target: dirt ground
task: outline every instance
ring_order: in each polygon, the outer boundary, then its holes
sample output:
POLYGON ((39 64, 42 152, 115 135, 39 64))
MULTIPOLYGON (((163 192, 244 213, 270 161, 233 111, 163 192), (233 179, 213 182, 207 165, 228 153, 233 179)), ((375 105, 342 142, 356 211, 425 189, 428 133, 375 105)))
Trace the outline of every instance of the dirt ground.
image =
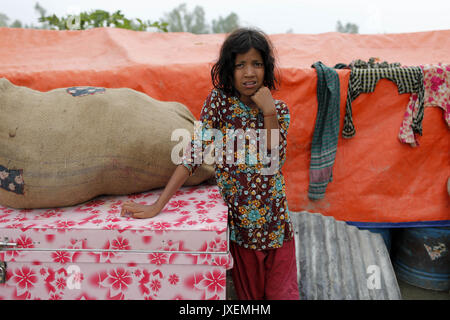
MULTIPOLYGON (((450 292, 438 291, 423 289, 409 284, 400 280, 397 281, 399 285, 403 300, 450 300, 450 292)), ((229 270, 227 271, 226 286, 226 300, 238 300, 234 287, 231 275, 231 271, 229 270)))

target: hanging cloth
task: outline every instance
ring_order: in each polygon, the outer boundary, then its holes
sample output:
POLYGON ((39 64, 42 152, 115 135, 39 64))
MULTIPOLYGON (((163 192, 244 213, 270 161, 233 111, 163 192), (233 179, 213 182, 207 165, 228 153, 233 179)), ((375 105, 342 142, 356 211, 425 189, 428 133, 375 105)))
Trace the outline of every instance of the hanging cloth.
MULTIPOLYGON (((424 107, 439 107, 443 109, 446 123, 450 128, 450 64, 444 64, 440 63, 435 65, 421 65, 420 67, 423 71, 424 87, 425 91, 424 96, 424 107)), ((418 93, 413 93, 410 98, 410 102, 407 107, 398 137, 401 142, 409 144, 412 146, 418 146, 418 141, 417 136, 412 129, 412 125, 417 114, 421 110, 418 110, 418 104, 413 102, 418 100, 418 93)))
POLYGON ((338 141, 340 118, 340 84, 337 72, 333 69, 326 66, 320 61, 313 64, 312 67, 316 69, 317 75, 317 89, 318 109, 312 141, 311 149, 310 176, 309 182, 308 197, 314 200, 323 198, 328 183, 332 181, 332 169, 334 164, 338 141))
POLYGON ((352 101, 356 99, 361 93, 366 93, 373 92, 378 81, 383 78, 393 81, 397 85, 399 94, 408 93, 417 93, 417 99, 409 102, 414 104, 413 108, 417 110, 411 125, 413 131, 418 134, 422 135, 422 126, 424 103, 424 95, 423 72, 420 67, 395 67, 391 68, 370 68, 366 69, 352 68, 351 71, 347 94, 346 110, 342 135, 345 138, 350 138, 354 136, 356 131, 353 123, 352 114, 352 101))

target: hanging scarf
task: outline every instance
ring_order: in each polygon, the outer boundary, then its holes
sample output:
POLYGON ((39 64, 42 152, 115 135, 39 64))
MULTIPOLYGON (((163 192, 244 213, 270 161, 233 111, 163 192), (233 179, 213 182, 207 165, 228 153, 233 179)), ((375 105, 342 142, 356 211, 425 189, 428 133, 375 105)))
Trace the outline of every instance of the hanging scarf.
POLYGON ((333 69, 326 66, 319 61, 311 65, 316 69, 317 75, 317 89, 318 109, 313 136, 311 150, 310 174, 308 196, 311 199, 323 199, 328 183, 332 181, 332 168, 334 164, 338 141, 340 118, 340 84, 337 72, 333 69))

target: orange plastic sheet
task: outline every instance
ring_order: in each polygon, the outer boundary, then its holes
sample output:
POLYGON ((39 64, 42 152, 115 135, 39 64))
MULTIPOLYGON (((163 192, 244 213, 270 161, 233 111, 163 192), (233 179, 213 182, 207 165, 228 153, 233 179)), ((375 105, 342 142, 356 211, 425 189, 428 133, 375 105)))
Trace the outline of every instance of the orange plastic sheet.
MULTIPOLYGON (((311 65, 318 60, 331 67, 338 63, 349 63, 356 58, 367 61, 370 57, 411 66, 449 61, 450 43, 450 30, 438 31, 405 34, 359 35, 331 33, 313 35, 295 34, 270 35, 276 49, 282 84, 274 96, 288 103, 291 114, 291 124, 289 129, 287 160, 283 168, 287 186, 288 205, 292 211, 306 210, 332 216, 339 220, 367 223, 402 224, 428 222, 444 225, 450 221, 449 197, 446 186, 450 171, 449 155, 450 135, 440 108, 426 108, 423 123, 423 135, 420 139, 420 146, 414 148, 399 142, 397 135, 410 94, 399 95, 395 84, 385 79, 380 80, 374 93, 360 95, 352 104, 356 135, 348 140, 339 137, 332 182, 328 185, 324 200, 310 201, 307 197, 311 143, 317 111, 317 75, 311 65)), ((43 91, 63 87, 87 85, 113 88, 128 87, 145 93, 156 99, 184 103, 198 119, 203 102, 211 88, 210 69, 217 57, 225 35, 196 35, 185 33, 154 33, 105 28, 82 31, 55 31, 0 28, 0 77, 5 77, 15 84, 43 91)), ((349 70, 338 70, 341 83, 341 128, 343 121, 349 74, 349 70)))

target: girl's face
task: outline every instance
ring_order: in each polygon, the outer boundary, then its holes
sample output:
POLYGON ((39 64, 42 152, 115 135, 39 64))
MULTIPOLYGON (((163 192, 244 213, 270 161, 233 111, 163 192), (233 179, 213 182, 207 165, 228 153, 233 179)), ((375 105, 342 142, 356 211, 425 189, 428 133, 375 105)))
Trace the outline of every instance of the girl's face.
POLYGON ((251 48, 248 52, 236 55, 235 62, 233 83, 235 88, 240 94, 240 100, 244 103, 248 105, 252 104, 251 96, 263 85, 264 77, 264 62, 258 50, 251 48))

